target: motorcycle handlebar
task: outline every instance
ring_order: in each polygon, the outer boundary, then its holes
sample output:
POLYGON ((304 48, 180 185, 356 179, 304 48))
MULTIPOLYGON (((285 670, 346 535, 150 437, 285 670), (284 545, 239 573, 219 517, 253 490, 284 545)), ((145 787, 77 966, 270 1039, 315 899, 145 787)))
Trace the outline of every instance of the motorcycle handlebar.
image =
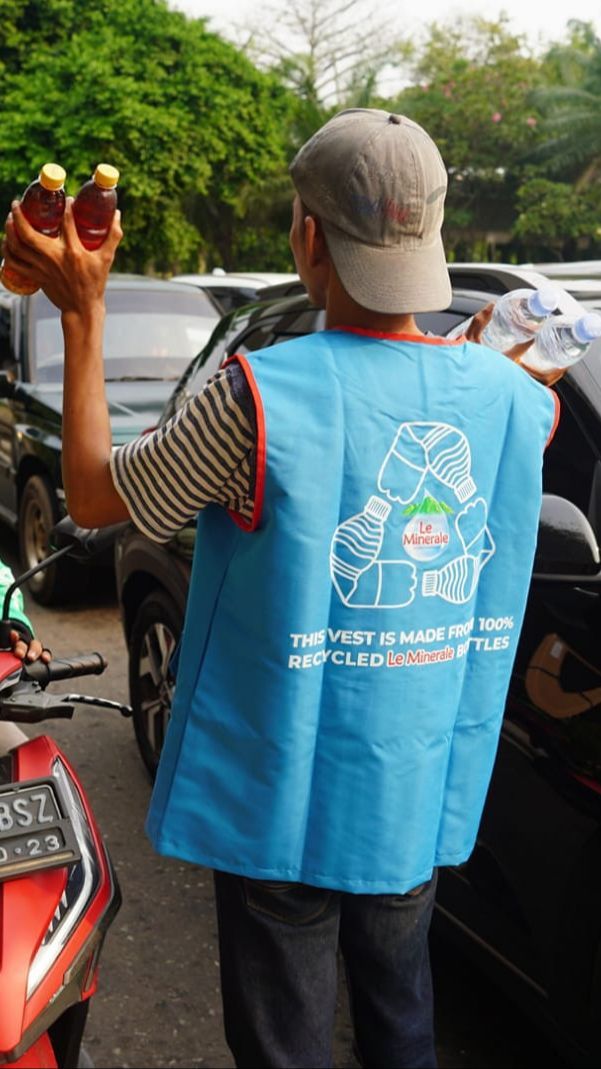
POLYGON ((22 677, 39 683, 43 688, 52 682, 87 675, 100 675, 106 668, 108 663, 101 653, 93 653, 83 654, 69 658, 57 658, 47 664, 40 660, 24 665, 22 677))

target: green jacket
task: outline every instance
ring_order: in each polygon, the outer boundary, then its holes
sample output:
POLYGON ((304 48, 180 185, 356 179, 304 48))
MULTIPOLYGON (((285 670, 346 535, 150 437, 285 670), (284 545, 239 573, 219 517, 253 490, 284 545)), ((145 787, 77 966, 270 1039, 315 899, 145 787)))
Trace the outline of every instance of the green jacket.
MULTIPOLYGON (((25 612, 22 592, 19 588, 13 595, 11 600, 10 619, 23 622, 33 634, 33 628, 31 622, 25 612)), ((7 590, 14 580, 13 574, 10 568, 0 560, 0 613, 1 613, 3 601, 7 590)))

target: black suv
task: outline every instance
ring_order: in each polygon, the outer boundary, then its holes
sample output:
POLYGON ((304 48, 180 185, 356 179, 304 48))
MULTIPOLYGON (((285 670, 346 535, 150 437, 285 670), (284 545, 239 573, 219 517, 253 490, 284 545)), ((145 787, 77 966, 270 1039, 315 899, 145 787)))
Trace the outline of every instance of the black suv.
MULTIPOLYGON (((598 543, 601 539, 601 357, 593 351, 559 383, 563 417, 544 461, 544 502, 535 571, 507 705, 496 766, 475 851, 467 864, 441 872, 436 920, 550 1028, 575 1063, 597 1063, 601 1050, 598 1022, 601 1005, 601 581, 598 543)), ((182 627, 195 531, 190 524, 165 547, 152 543, 131 526, 117 545, 118 588, 130 658, 130 686, 138 744, 148 770, 154 772, 162 744, 171 700, 169 661, 182 627)), ((223 318, 203 353, 189 366, 162 414, 165 421, 193 394, 228 356, 264 347, 323 328, 323 315, 302 296, 244 308, 223 318)), ((472 314, 505 290, 542 283, 540 274, 492 265, 452 266, 453 300, 447 311, 417 317, 421 329, 438 335, 458 332, 472 314)), ((572 297, 562 294, 561 311, 580 311, 572 297)))

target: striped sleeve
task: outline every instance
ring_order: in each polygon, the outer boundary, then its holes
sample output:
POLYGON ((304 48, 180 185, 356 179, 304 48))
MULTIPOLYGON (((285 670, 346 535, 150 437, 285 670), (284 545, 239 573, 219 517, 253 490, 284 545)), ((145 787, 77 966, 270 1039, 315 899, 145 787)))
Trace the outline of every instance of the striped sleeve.
POLYGON ((244 394, 243 374, 236 364, 215 374, 198 395, 193 398, 163 426, 113 451, 111 459, 111 470, 114 484, 137 527, 153 541, 166 542, 204 507, 213 501, 234 510, 250 521, 253 513, 254 478, 256 435, 253 413, 244 394))

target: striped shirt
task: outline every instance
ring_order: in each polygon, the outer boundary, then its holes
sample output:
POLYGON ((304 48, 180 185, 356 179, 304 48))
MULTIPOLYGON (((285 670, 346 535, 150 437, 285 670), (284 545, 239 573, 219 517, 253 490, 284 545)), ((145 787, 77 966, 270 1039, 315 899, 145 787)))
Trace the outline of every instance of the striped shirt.
POLYGON ((111 457, 111 471, 114 484, 137 527, 155 542, 165 542, 212 501, 234 510, 250 521, 253 515, 256 447, 256 422, 254 402, 241 368, 235 363, 220 371, 208 381, 202 391, 185 404, 169 421, 154 431, 114 450, 111 457))

